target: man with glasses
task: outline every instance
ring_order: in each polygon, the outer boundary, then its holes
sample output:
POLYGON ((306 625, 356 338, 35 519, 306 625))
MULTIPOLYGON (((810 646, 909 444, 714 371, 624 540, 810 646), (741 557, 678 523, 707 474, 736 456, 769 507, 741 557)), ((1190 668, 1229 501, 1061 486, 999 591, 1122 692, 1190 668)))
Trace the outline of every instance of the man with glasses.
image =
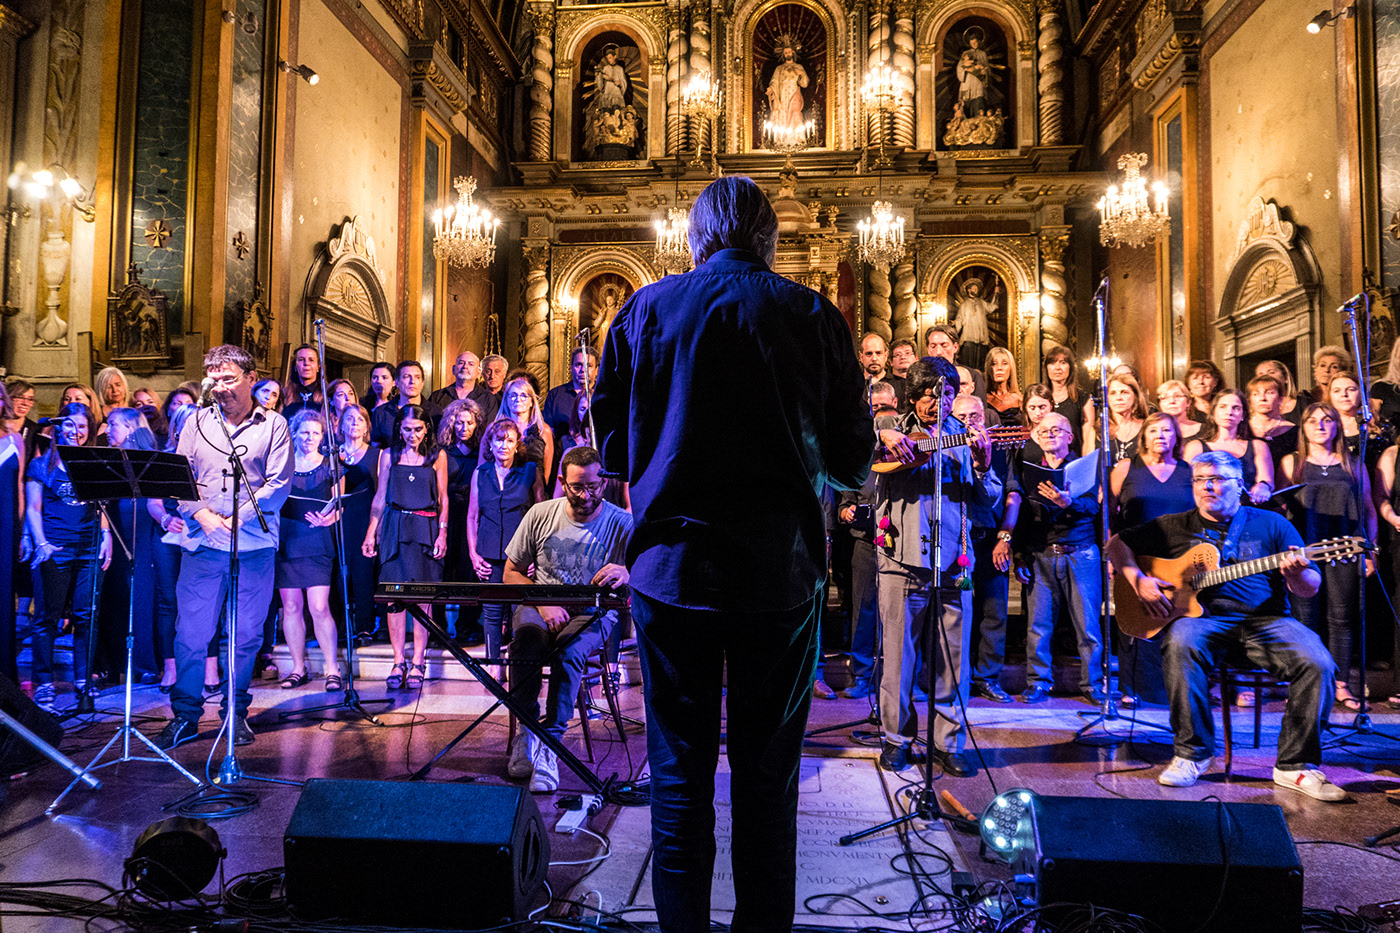
MULTIPOLYGON (((620 587, 629 583, 625 556, 632 529, 632 515, 603 498, 600 456, 592 447, 573 447, 562 457, 563 497, 535 504, 526 514, 507 548, 503 582, 510 584, 552 584, 620 587), (534 565, 533 581, 526 573, 534 565)), ((569 722, 588 659, 604 645, 616 621, 616 612, 611 610, 594 620, 590 611, 571 612, 561 607, 526 605, 515 608, 511 649, 516 693, 533 716, 538 716, 542 665, 548 660, 552 671, 542 725, 547 733, 561 739, 569 722), (555 658, 549 658, 558 638, 571 638, 555 658)), ((531 793, 550 793, 559 787, 556 754, 530 733, 517 734, 507 770, 514 779, 529 778, 531 793)))
POLYGON ((235 526, 238 534, 237 644, 233 645, 232 671, 235 686, 234 739, 239 746, 253 743, 254 735, 246 721, 254 663, 263 640, 263 624, 274 589, 274 567, 279 538, 279 512, 290 491, 293 462, 291 435, 285 418, 256 404, 251 393, 258 377, 251 356, 240 347, 219 344, 204 357, 204 372, 211 381, 214 405, 200 409, 181 432, 177 452, 189 459, 201 498, 178 503, 184 526, 180 572, 176 587, 178 612, 175 647, 177 679, 170 694, 173 717, 156 738, 157 746, 168 750, 196 739, 204 704, 204 662, 210 640, 218 632, 231 577, 229 554, 235 526), (248 484, 237 490, 238 512, 233 512, 234 487, 230 478, 229 435, 239 453, 248 484), (250 487, 269 528, 264 531, 248 498, 250 487))
POLYGON ((1019 510, 1012 542, 1017 578, 1023 585, 1029 585, 1026 688, 1019 699, 1029 704, 1048 700, 1053 683, 1051 640, 1057 617, 1067 610, 1074 629, 1081 662, 1078 690, 1094 705, 1102 704, 1099 616, 1102 597, 1100 558, 1095 526, 1098 511, 1097 484, 1080 491, 1070 490, 1067 476, 1061 484, 1044 478, 1045 470, 1060 471, 1076 459, 1072 449, 1073 430, 1067 417, 1051 412, 1036 427, 1031 436, 1044 453, 1039 464, 1024 465, 1006 502, 1007 510, 1019 510))
POLYGON ((1168 618, 1173 606, 1163 590, 1168 584, 1141 571, 1136 555, 1175 558, 1204 541, 1220 549, 1222 566, 1289 552, 1278 569, 1204 588, 1199 595, 1203 616, 1178 618, 1159 636, 1175 741, 1173 761, 1157 777, 1161 785, 1189 788, 1213 764, 1214 734, 1208 678, 1219 654, 1232 646, 1242 650, 1249 661, 1289 684, 1289 695, 1279 734, 1273 783, 1323 801, 1342 801, 1347 795, 1321 772, 1321 727, 1330 708, 1336 664, 1318 636, 1291 615, 1290 597, 1308 598, 1317 594, 1322 579, 1317 567, 1302 555, 1302 538, 1291 524, 1274 512, 1241 505, 1242 468, 1233 454, 1210 450, 1192 459, 1194 511, 1167 515, 1120 533, 1109 540, 1107 554, 1113 566, 1133 587, 1149 615, 1168 618))

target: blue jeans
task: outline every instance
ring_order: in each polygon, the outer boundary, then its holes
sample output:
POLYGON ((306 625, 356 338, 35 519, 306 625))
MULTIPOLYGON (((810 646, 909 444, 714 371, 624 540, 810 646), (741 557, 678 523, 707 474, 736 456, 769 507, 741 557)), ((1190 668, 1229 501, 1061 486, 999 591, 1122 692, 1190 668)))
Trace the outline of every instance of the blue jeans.
POLYGON ((721 697, 725 703, 727 753, 731 768, 732 850, 736 907, 731 928, 736 933, 791 930, 796 899, 796 823, 800 753, 808 715, 818 643, 817 596, 794 609, 772 612, 725 612, 674 607, 653 600, 634 590, 631 603, 643 673, 651 783, 654 897, 661 929, 667 933, 709 933, 710 893, 715 854, 714 776, 719 754, 721 697), (727 690, 721 690, 727 661, 727 690))
POLYGON ((513 662, 522 661, 526 663, 512 666, 512 693, 519 697, 526 710, 536 719, 540 719, 539 698, 543 666, 556 640, 586 625, 583 631, 570 639, 562 651, 549 662, 551 670, 544 717, 541 724, 546 732, 561 739, 571 718, 589 658, 601 648, 615 624, 615 614, 606 612, 597 624, 589 624, 590 613, 571 615, 569 622, 559 634, 550 633, 536 608, 531 606, 520 606, 515 611, 510 657, 513 662))
MULTIPOLYGON (((504 628, 509 618, 509 606, 499 603, 483 604, 481 611, 481 623, 483 628, 486 658, 493 659, 500 657, 502 644, 505 640, 504 635, 504 628)), ((502 583, 505 561, 487 559, 491 566, 491 574, 485 582, 502 583)))
POLYGON ((67 545, 43 562, 34 572, 38 614, 32 630, 32 681, 36 684, 52 684, 54 647, 60 619, 66 616, 73 622, 73 671, 75 684, 86 680, 88 675, 90 629, 100 597, 103 572, 95 549, 67 545))
POLYGON ((1081 665, 1079 689, 1086 692, 1101 678, 1101 647, 1099 635, 1102 594, 1099 550, 1096 544, 1089 544, 1068 554, 1057 554, 1049 547, 1034 556, 1028 612, 1027 653, 1027 688, 1037 683, 1048 688, 1053 686, 1050 643, 1056 620, 1061 611, 1067 611, 1076 635, 1081 665))
POLYGON ((160 540, 161 532, 157 527, 151 538, 152 555, 156 587, 155 598, 154 630, 157 661, 162 661, 175 658, 175 635, 178 612, 176 591, 183 551, 178 545, 164 543, 160 540))
POLYGON ((870 540, 853 536, 853 546, 851 576, 852 584, 851 625, 851 672, 855 681, 870 682, 876 678, 875 657, 881 636, 877 597, 877 566, 874 545, 870 540))
POLYGON ((1004 665, 1009 587, 1009 574, 996 569, 992 553, 997 542, 994 532, 988 532, 983 538, 974 542, 972 634, 970 639, 973 683, 998 683, 1004 665))
MULTIPOLYGON (((177 591, 179 614, 176 628, 175 651, 177 679, 171 695, 171 706, 175 716, 196 726, 202 714, 205 661, 211 639, 218 630, 222 612, 231 582, 228 552, 201 547, 182 556, 177 591)), ((237 633, 231 674, 234 678, 236 715, 245 718, 251 699, 249 687, 255 661, 264 638, 264 622, 274 589, 275 547, 241 552, 237 599, 237 633)))
POLYGON ((1240 646, 1250 663, 1266 669, 1289 684, 1289 696, 1280 728, 1277 764, 1282 770, 1299 770, 1321 764, 1320 729, 1331 706, 1335 666, 1331 655, 1316 634, 1294 618, 1253 618, 1240 621, 1184 617, 1173 622, 1162 635, 1161 650, 1177 756, 1199 762, 1214 755, 1214 724, 1210 706, 1208 674, 1215 667, 1217 655, 1233 644, 1240 646))

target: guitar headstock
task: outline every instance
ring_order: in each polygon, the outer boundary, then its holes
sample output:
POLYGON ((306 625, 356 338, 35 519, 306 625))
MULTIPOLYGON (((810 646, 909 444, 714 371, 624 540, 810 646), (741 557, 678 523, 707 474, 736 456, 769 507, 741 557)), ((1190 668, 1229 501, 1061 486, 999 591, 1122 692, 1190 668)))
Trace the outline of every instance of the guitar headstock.
POLYGON ((991 446, 995 449, 1010 449, 1023 447, 1029 441, 1029 432, 1025 427, 1017 425, 1000 425, 987 428, 986 433, 991 446))
POLYGON ((1305 547, 1303 551, 1306 558, 1314 562, 1335 564, 1349 561, 1359 555, 1366 553, 1369 549, 1364 539, 1356 536, 1349 536, 1327 539, 1305 547))

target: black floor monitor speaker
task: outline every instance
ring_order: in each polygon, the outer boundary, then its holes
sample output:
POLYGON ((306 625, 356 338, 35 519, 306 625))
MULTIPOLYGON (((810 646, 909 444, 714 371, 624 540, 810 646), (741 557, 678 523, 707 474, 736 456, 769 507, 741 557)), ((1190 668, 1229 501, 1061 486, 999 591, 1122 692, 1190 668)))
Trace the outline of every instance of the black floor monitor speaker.
POLYGON ((315 779, 306 782, 284 837, 285 887, 288 905, 298 918, 312 920, 339 919, 356 923, 462 929, 483 928, 525 919, 530 910, 541 904, 549 856, 548 836, 536 804, 525 789, 499 785, 315 779))
MULTIPOLYGON (((1031 886, 1028 893, 1038 906, 1091 904, 1142 916, 1168 931, 1186 933, 1296 933, 1302 926, 1303 871, 1281 809, 1276 805, 1073 797, 1038 797, 1030 806, 1031 820, 1014 859, 1018 882, 1031 886)), ((1072 908, 1067 906, 1045 911, 1052 926, 1067 917, 1072 908)))
MULTIPOLYGON (((57 719, 37 706, 14 682, 4 675, 0 675, 0 707, 49 744, 57 748, 63 737, 63 729, 57 719)), ((43 754, 7 728, 0 727, 0 777, 5 777, 40 766, 49 760, 43 754)))

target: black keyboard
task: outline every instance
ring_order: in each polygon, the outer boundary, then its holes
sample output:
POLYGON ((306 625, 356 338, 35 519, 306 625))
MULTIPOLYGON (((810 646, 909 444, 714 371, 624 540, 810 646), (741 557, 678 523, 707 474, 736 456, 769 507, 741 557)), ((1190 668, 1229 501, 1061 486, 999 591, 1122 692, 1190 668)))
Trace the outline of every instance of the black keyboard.
POLYGON ((374 600, 380 603, 427 603, 437 605, 478 605, 492 603, 550 605, 564 607, 601 607, 607 609, 619 609, 627 607, 629 590, 625 587, 617 589, 599 586, 581 585, 520 584, 450 582, 446 583, 380 583, 374 600))

